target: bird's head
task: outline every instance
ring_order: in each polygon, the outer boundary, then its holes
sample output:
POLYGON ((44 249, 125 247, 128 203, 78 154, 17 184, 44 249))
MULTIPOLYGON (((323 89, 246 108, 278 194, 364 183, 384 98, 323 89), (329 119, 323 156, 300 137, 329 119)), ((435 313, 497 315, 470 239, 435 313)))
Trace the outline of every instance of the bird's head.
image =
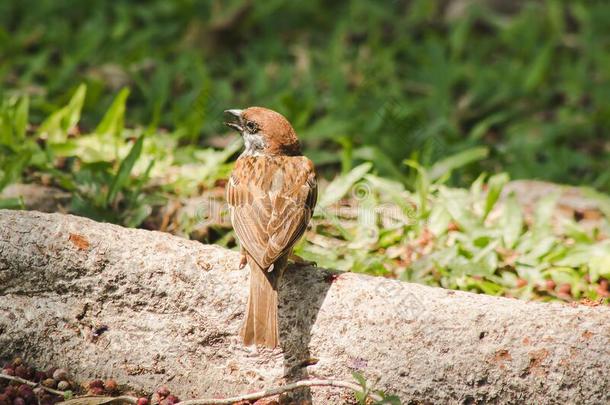
POLYGON ((300 155, 300 144, 294 130, 288 120, 282 115, 272 110, 261 107, 250 107, 244 110, 236 109, 226 110, 225 113, 231 118, 224 124, 240 132, 244 138, 245 148, 244 154, 249 155, 300 155))

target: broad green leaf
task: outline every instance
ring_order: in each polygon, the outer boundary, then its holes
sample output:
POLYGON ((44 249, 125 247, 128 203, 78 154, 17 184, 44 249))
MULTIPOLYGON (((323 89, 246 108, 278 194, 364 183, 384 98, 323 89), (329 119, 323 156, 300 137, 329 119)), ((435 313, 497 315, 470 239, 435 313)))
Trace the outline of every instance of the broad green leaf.
POLYGON ((79 122, 83 105, 85 100, 86 92, 86 85, 81 84, 77 89, 66 108, 66 114, 63 120, 63 128, 66 133, 72 128, 76 126, 79 122))
POLYGON ((485 173, 481 173, 475 180, 471 185, 470 190, 471 195, 474 199, 479 200, 481 195, 483 191, 483 187, 487 174, 485 173))
POLYGON ((543 197, 539 200, 536 206, 534 216, 534 223, 533 225, 537 231, 542 231, 546 228, 550 226, 550 220, 553 214, 558 200, 560 196, 560 192, 554 192, 543 197))
POLYGON ((491 177, 488 182, 488 189, 485 204, 484 212, 483 216, 483 220, 485 220, 493 208, 499 197, 503 188, 509 179, 508 175, 505 173, 501 173, 491 177))
POLYGON ((600 277, 610 278, 610 251, 605 255, 595 256, 590 258, 589 265, 589 272, 592 282, 597 282, 600 277))
POLYGON ((515 245, 522 233, 523 227, 523 215, 521 209, 514 193, 511 193, 506 199, 504 203, 504 208, 500 222, 502 233, 503 241, 506 248, 512 249, 515 245))
POLYGON ((325 208, 338 201, 345 196, 354 184, 363 178, 366 173, 372 168, 372 163, 368 162, 355 167, 349 172, 344 175, 341 175, 337 177, 329 184, 321 195, 321 199, 319 200, 318 205, 321 208, 325 208))
POLYGON ((428 220, 428 228, 435 236, 439 236, 445 233, 451 220, 451 216, 445 207, 441 204, 435 204, 432 208, 428 220))
POLYGON ((587 198, 593 199, 599 204, 599 209, 603 212, 606 217, 610 219, 610 196, 606 194, 601 193, 594 189, 589 187, 581 187, 580 189, 583 191, 583 195, 587 198))
POLYGON ((480 289, 484 293, 490 295, 497 295, 501 294, 504 290, 502 286, 490 281, 470 278, 469 280, 471 284, 475 286, 480 289))
POLYGON ((66 141, 68 133, 71 129, 76 126, 79 121, 86 94, 86 86, 82 83, 77 89, 68 104, 48 117, 40 126, 37 132, 40 134, 45 135, 50 143, 62 143, 66 141))
POLYGON ((578 245, 568 251, 562 259, 553 262, 554 265, 568 267, 579 267, 588 263, 592 256, 591 246, 583 245, 578 245))
POLYGON ((404 175, 392 160, 388 159, 386 154, 381 151, 377 146, 364 146, 354 150, 353 155, 355 158, 365 160, 374 163, 375 168, 379 175, 386 177, 404 181, 406 179, 404 175))
POLYGON ((0 199, 0 209, 25 209, 25 205, 22 197, 16 197, 12 198, 0 199))
POLYGON ((120 135, 124 127, 124 120, 126 101, 130 92, 128 88, 123 88, 116 97, 99 124, 95 130, 95 133, 101 135, 110 135, 117 137, 120 135))
POLYGON ((468 194, 465 190, 457 189, 440 188, 439 191, 442 198, 440 202, 445 207, 452 217, 467 233, 472 232, 479 228, 480 228, 480 222, 471 209, 468 194))
POLYGON ((440 178, 440 177, 457 169, 467 165, 473 162, 481 160, 487 157, 489 152, 488 148, 484 147, 475 147, 448 157, 436 163, 429 169, 428 174, 430 181, 434 181, 440 178))
POLYGON ((558 244, 559 240, 553 236, 547 236, 537 241, 537 242, 533 247, 531 251, 526 255, 532 259, 539 259, 550 252, 552 248, 558 244))
POLYGON ((366 389, 367 384, 366 380, 362 374, 357 372, 352 372, 352 376, 363 389, 366 389))

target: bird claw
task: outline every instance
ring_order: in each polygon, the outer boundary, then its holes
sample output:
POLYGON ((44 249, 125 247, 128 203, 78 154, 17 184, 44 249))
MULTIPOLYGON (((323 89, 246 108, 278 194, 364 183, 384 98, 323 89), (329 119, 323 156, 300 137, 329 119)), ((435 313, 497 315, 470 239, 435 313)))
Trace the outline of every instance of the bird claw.
POLYGON ((247 257, 246 255, 242 255, 240 259, 239 265, 239 269, 243 269, 247 264, 247 257))

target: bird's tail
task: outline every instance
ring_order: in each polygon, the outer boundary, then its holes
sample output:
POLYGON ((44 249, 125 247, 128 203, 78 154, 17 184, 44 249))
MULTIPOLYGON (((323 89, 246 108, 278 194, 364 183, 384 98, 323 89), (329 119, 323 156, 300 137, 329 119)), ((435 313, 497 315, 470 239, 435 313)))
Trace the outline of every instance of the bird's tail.
POLYGON ((277 347, 279 343, 278 322, 278 287, 285 265, 285 259, 277 261, 274 265, 274 269, 270 272, 261 268, 253 259, 249 258, 248 262, 250 269, 250 289, 245 319, 241 332, 242 337, 245 345, 255 344, 273 348, 277 347))

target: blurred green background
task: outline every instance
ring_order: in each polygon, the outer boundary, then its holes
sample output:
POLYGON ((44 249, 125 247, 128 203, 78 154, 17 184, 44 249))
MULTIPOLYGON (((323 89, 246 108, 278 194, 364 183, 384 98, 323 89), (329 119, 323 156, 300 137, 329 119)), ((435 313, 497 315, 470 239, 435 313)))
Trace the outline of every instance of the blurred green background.
MULTIPOLYGON (((164 230, 203 241, 232 246, 236 243, 225 220, 211 219, 215 201, 222 201, 222 188, 241 144, 222 124, 222 110, 257 105, 275 108, 290 119, 327 184, 314 225, 298 252, 327 266, 384 275, 453 288, 529 298, 562 299, 607 297, 610 272, 610 246, 608 240, 609 197, 591 190, 610 191, 610 3, 602 1, 510 1, 504 0, 386 1, 250 1, 4 0, 0 4, 0 191, 20 182, 49 186, 66 194, 61 210, 126 225, 164 230), (551 219, 560 197, 552 193, 535 208, 518 206, 516 199, 497 205, 508 179, 538 179, 589 187, 602 212, 595 228, 583 227, 580 220, 589 214, 578 211, 567 225, 551 219), (408 220, 397 225, 373 208, 392 202, 408 220), (331 221, 324 208, 360 204, 356 213, 331 221)), ((21 194, 13 192, 0 199, 0 207, 29 208, 21 194)))
POLYGON ((207 139, 222 130, 220 112, 226 108, 261 104, 281 111, 291 119, 317 164, 344 164, 343 170, 360 159, 378 161, 378 171, 395 178, 407 170, 399 162, 418 153, 425 162, 480 144, 490 147, 489 156, 470 172, 507 170, 513 178, 532 177, 573 184, 587 183, 609 191, 610 122, 610 4, 602 1, 351 1, 294 3, 285 1, 136 1, 4 0, 0 5, 0 64, 1 90, 3 94, 28 93, 31 97, 31 121, 36 123, 64 104, 80 82, 88 85, 81 125, 89 129, 98 123, 119 88, 130 87, 126 124, 169 128, 189 142, 205 144, 207 139), (335 150, 344 151, 343 161, 335 150))

